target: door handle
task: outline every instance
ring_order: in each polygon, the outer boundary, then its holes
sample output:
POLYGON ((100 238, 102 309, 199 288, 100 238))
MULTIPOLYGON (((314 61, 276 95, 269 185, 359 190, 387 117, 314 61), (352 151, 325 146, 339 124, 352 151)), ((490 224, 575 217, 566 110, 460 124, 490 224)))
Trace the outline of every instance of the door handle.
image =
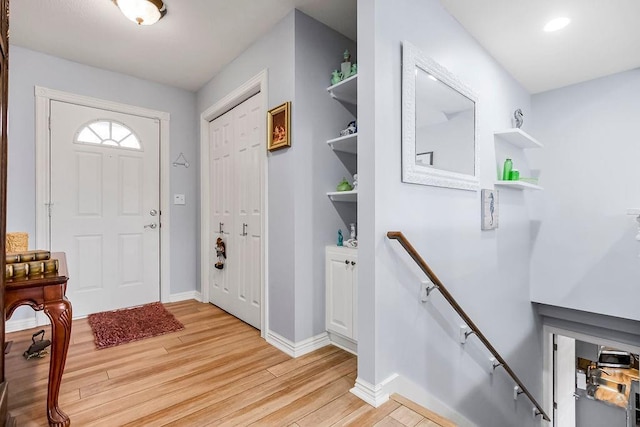
POLYGON ((152 216, 156 216, 158 213, 159 212, 155 209, 151 209, 149 213, 152 216))
POLYGON ((247 234, 247 226, 249 226, 245 223, 243 223, 242 236, 246 236, 247 234))
POLYGON ((219 223, 219 233, 222 234, 224 233, 223 229, 224 223, 220 222, 219 223))
POLYGON ((156 229, 157 228, 157 224, 155 223, 150 223, 152 224, 144 225, 145 230, 147 228, 153 229, 156 229))

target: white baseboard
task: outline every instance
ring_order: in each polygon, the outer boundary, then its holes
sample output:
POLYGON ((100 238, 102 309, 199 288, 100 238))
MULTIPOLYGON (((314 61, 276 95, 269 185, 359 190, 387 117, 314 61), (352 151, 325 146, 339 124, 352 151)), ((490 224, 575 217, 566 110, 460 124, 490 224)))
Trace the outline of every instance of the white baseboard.
POLYGON ((169 303, 177 302, 194 299, 199 302, 202 302, 202 294, 197 291, 188 291, 186 292, 178 293, 174 294, 170 294, 167 301, 162 301, 169 303))
POLYGON ((359 377, 356 380, 355 386, 349 391, 372 406, 377 408, 384 403, 389 400, 391 384, 395 381, 398 376, 397 374, 393 374, 382 382, 378 384, 374 385, 366 381, 359 377))
POLYGON ((7 320, 5 324, 5 332, 8 333, 34 328, 38 326, 35 315, 34 316, 26 319, 7 320))
POLYGON ((341 336, 341 335, 330 332, 328 333, 329 340, 331 344, 348 352, 357 356, 357 343, 347 338, 341 336))
POLYGON ((268 331, 266 337, 267 342, 290 356, 296 358, 316 350, 330 344, 328 336, 326 332, 320 334, 296 343, 291 341, 272 331, 268 331))
POLYGON ((457 412, 430 393, 429 393, 420 386, 403 376, 396 375, 395 380, 389 384, 388 390, 389 394, 395 393, 404 397, 452 421, 457 425, 461 427, 477 427, 477 425, 464 416, 457 412))

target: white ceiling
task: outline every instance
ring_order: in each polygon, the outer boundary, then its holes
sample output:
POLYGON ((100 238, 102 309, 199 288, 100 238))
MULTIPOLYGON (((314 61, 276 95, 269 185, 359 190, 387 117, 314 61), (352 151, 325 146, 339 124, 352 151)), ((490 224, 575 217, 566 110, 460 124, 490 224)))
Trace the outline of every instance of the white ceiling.
POLYGON ((444 6, 479 42, 500 63, 532 94, 640 67, 640 0, 440 0, 444 6), (542 28, 549 20, 564 15, 572 20, 565 29, 552 33, 543 33, 542 28))
MULTIPOLYGON (((168 15, 155 25, 138 27, 127 20, 110 0, 11 0, 10 20, 12 44, 82 63, 135 76, 194 91, 198 89, 294 8, 298 9, 355 40, 356 36, 356 0, 164 0, 168 10, 168 15)), ((640 67, 640 0, 440 0, 450 13, 519 81, 532 93, 548 90, 633 68, 640 67), (564 30, 554 33, 545 33, 540 30, 548 20, 561 14, 572 19, 572 23, 564 30)))
POLYGON ((164 0, 168 14, 154 26, 137 26, 125 18, 111 0, 11 0, 10 5, 10 40, 12 44, 104 69, 115 71, 194 91, 198 90, 222 68, 240 54, 294 8, 298 9, 353 39, 356 39, 356 0, 164 0))

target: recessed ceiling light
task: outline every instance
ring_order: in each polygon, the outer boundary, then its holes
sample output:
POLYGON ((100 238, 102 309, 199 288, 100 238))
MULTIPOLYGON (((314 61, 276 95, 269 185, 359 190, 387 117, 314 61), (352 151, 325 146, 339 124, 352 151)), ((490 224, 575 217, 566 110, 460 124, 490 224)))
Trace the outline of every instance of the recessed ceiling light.
POLYGON ((570 23, 570 19, 566 17, 561 17, 553 19, 546 24, 543 29, 546 32, 553 32, 561 29, 565 27, 570 23))

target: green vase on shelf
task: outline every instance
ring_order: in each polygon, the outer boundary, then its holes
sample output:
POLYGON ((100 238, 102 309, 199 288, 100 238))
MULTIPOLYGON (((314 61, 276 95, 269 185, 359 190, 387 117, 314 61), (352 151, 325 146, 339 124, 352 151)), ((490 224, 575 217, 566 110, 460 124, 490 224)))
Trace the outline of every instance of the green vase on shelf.
POLYGON ((506 181, 510 180, 510 174, 512 170, 513 166, 512 160, 509 158, 507 158, 504 163, 503 169, 502 180, 506 181))

